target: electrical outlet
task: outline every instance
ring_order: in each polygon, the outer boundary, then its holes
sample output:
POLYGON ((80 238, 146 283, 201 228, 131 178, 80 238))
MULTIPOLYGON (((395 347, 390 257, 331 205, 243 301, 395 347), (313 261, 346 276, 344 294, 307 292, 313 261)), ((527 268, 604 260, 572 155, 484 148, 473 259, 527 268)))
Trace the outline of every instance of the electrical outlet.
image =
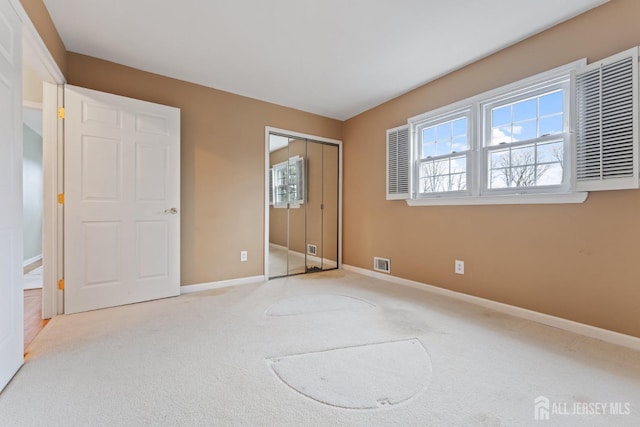
POLYGON ((241 251, 240 256, 240 261, 242 262, 246 262, 248 258, 248 254, 247 251, 241 251))
POLYGON ((459 260, 455 260, 455 273, 463 275, 464 273, 464 261, 459 260))

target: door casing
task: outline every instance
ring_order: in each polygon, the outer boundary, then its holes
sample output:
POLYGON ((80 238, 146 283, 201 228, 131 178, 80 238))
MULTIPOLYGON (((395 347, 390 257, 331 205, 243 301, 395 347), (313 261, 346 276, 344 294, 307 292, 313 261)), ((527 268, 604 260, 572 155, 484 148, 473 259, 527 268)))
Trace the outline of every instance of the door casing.
POLYGON ((9 0, 22 24, 23 61, 27 61, 43 82, 43 210, 43 318, 50 318, 63 312, 62 298, 63 292, 58 289, 58 280, 62 278, 62 206, 57 204, 57 194, 62 191, 62 120, 57 117, 57 108, 63 104, 59 86, 66 83, 66 79, 19 0, 9 0))

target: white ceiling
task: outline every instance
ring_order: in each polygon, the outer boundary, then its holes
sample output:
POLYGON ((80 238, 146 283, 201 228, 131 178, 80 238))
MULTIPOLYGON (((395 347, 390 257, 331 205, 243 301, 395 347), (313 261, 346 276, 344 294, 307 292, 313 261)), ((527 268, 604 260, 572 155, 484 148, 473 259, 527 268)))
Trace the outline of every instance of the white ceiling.
POLYGON ((287 146, 289 142, 289 138, 282 136, 271 134, 270 133, 269 140, 269 151, 272 152, 276 151, 287 146))
POLYGON ((601 0, 189 0, 44 0, 67 49, 140 69, 329 117, 344 120, 605 2, 601 0))

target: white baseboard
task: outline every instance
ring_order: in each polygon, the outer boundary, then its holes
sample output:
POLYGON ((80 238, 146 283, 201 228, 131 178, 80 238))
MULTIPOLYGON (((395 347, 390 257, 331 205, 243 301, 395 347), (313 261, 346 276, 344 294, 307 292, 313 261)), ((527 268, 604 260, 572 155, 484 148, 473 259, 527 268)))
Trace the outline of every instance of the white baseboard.
POLYGON ((265 278, 262 274, 259 276, 254 276, 242 278, 226 280, 214 282, 190 285, 180 286, 180 295, 184 294, 197 292, 227 287, 244 285, 262 282, 264 282, 265 278))
POLYGON ((276 249, 280 249, 286 251, 288 248, 285 246, 280 245, 273 243, 269 243, 269 246, 274 248, 276 249))
POLYGON ((316 257, 318 256, 307 255, 307 259, 311 261, 316 263, 320 263, 324 266, 335 268, 337 267, 337 262, 335 261, 324 258, 316 257))
POLYGON ((337 265, 336 261, 330 260, 325 258, 321 258, 317 256, 306 254, 294 251, 289 251, 289 255, 295 256, 299 258, 305 258, 305 255, 307 260, 313 262, 335 268, 337 265))
POLYGON ((414 281, 353 266, 343 264, 342 269, 382 280, 406 286, 463 301, 528 320, 536 322, 607 342, 640 351, 640 338, 612 331, 554 316, 502 303, 462 293, 414 281))
POLYGON ((36 262, 41 260, 42 258, 42 254, 39 255, 23 261, 23 267, 25 267, 36 262))

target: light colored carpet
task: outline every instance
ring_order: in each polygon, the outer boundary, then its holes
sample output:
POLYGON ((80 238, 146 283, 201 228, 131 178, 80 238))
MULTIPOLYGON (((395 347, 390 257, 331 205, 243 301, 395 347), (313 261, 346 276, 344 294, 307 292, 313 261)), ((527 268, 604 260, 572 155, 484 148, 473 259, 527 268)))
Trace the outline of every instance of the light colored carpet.
POLYGON ((0 395, 0 426, 408 426, 545 425, 640 426, 640 353, 624 348, 412 289, 337 270, 274 280, 267 283, 207 291, 169 299, 54 318, 32 344, 26 364, 0 395), (370 302, 374 307, 313 312, 286 316, 267 316, 268 307, 293 297, 316 294, 348 296, 370 302), (549 422, 534 421, 534 402, 541 397, 570 410, 598 403, 629 403, 630 414, 550 414, 549 422), (345 409, 337 406, 371 407, 376 402, 376 409, 345 409), (395 404, 379 407, 384 398, 395 404), (428 356, 417 357, 420 347, 428 356), (307 387, 309 395, 299 393, 307 387))
POLYGON ((338 310, 352 310, 373 308, 375 306, 369 302, 355 297, 340 295, 314 294, 299 295, 283 299, 269 307, 266 313, 269 316, 284 316, 306 314, 338 310))
POLYGON ((341 408, 356 409, 372 409, 400 404, 414 397, 426 387, 431 377, 432 367, 427 353, 421 343, 416 339, 364 345, 275 358, 268 361, 271 368, 284 383, 300 394, 325 404, 341 408))

